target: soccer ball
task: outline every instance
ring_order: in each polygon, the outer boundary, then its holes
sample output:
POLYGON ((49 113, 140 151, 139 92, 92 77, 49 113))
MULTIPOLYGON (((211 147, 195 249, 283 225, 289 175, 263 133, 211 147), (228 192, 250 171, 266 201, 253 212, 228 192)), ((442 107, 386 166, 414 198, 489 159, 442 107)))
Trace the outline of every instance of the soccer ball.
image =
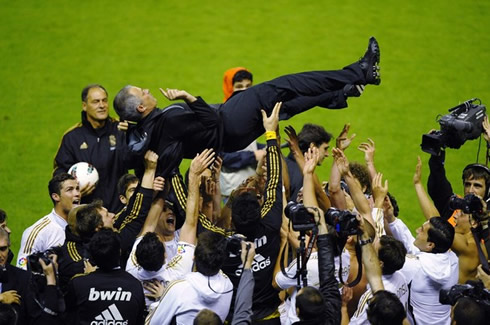
POLYGON ((84 188, 88 184, 92 185, 93 184, 97 184, 99 177, 97 170, 94 166, 86 162, 79 162, 70 167, 68 173, 75 177, 79 183, 80 188, 84 188))

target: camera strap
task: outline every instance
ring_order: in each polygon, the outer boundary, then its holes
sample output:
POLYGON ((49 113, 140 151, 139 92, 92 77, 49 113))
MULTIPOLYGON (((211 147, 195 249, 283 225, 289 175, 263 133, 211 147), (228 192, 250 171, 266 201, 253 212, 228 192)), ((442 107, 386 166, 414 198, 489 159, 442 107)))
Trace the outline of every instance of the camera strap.
POLYGON ((478 252, 480 262, 484 271, 488 274, 490 274, 490 270, 487 258, 485 256, 481 248, 481 240, 476 228, 471 228, 472 235, 473 235, 478 252))
POLYGON ((310 257, 314 246, 317 240, 318 236, 318 228, 316 227, 314 227, 312 231, 312 235, 310 238, 308 243, 303 257, 303 261, 302 270, 306 269, 306 266, 308 261, 310 257))

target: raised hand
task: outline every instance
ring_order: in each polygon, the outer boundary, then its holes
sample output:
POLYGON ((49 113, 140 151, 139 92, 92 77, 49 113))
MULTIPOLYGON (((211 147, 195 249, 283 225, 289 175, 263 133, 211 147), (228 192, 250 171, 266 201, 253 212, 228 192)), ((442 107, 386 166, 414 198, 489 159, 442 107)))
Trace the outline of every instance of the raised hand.
POLYGON ((189 173, 194 175, 196 176, 200 176, 204 171, 207 168, 212 164, 215 159, 215 153, 213 149, 206 149, 199 154, 196 155, 196 156, 192 161, 190 166, 189 173))
POLYGON ((336 165, 339 171, 342 176, 346 175, 349 171, 349 163, 347 158, 342 150, 338 148, 333 148, 332 151, 333 157, 336 165))
POLYGON ((268 118, 267 113, 263 110, 261 110, 262 115, 263 119, 263 125, 265 130, 268 131, 276 131, 276 130, 278 126, 279 116, 280 109, 282 105, 282 102, 277 102, 274 107, 270 116, 268 118))
POLYGON ((356 134, 353 134, 353 135, 349 137, 348 133, 350 128, 350 124, 348 123, 346 124, 345 124, 341 132, 337 138, 336 141, 336 147, 342 150, 344 150, 348 148, 352 141, 356 136, 356 134))
POLYGON ((372 190, 375 203, 378 203, 380 207, 382 206, 385 198, 388 192, 388 180, 385 180, 384 184, 384 186, 382 181, 383 175, 384 174, 378 173, 377 173, 372 182, 372 190))
POLYGON ((375 143, 372 139, 368 138, 368 142, 364 142, 359 145, 358 148, 360 151, 364 152, 365 156, 365 160, 367 163, 370 162, 374 162, 375 147, 375 143))
POLYGON ((420 156, 418 156, 417 159, 417 163, 415 171, 413 178, 413 183, 416 184, 414 185, 421 184, 421 176, 422 164, 420 156))
POLYGON ((314 173, 315 168, 317 165, 320 159, 319 151, 317 147, 312 147, 308 149, 304 156, 305 158, 305 164, 303 170, 303 174, 310 174, 314 173))
POLYGON ((187 102, 192 102, 196 100, 196 98, 188 93, 186 90, 172 89, 167 88, 165 91, 163 88, 158 88, 161 92, 167 99, 172 101, 181 99, 186 101, 187 102))
POLYGON ((150 169, 156 169, 159 155, 154 152, 150 150, 148 150, 145 154, 144 158, 145 164, 145 168, 150 169))

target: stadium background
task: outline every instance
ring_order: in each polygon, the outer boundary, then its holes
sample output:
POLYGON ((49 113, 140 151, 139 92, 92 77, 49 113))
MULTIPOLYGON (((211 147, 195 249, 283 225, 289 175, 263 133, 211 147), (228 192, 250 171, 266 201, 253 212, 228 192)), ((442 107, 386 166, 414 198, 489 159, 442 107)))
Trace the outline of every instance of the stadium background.
MULTIPOLYGON (((363 154, 355 148, 369 137, 376 141, 376 165, 389 181, 391 191, 398 199, 402 217, 414 232, 423 219, 411 183, 417 155, 421 155, 424 163, 423 178, 425 183, 428 174, 427 161, 430 156, 420 151, 421 134, 438 127, 435 118, 457 104, 472 97, 479 97, 486 104, 490 104, 490 21, 488 1, 403 1, 289 1, 285 0, 213 1, 60 1, 24 1, 0 2, 0 56, 2 63, 0 74, 0 207, 8 212, 12 237, 13 252, 17 252, 22 231, 53 208, 47 192, 47 184, 51 176, 53 159, 64 131, 80 120, 80 90, 89 83, 100 83, 108 89, 111 104, 114 94, 128 83, 150 88, 164 108, 168 103, 158 92, 158 87, 180 88, 201 96, 211 103, 222 101, 221 83, 223 71, 234 66, 245 66, 253 72, 256 84, 283 74, 311 70, 338 69, 358 59, 365 51, 369 36, 376 35, 381 47, 382 84, 378 87, 369 86, 361 98, 349 100, 349 108, 335 111, 317 108, 281 124, 281 129, 289 123, 299 129, 306 121, 321 124, 336 136, 346 122, 351 122, 351 130, 358 135, 346 154, 352 161, 363 161, 363 154)), ((458 193, 462 193, 461 172, 466 164, 476 161, 478 145, 477 141, 467 142, 461 150, 449 150, 447 157, 448 177, 458 193)), ((330 158, 318 171, 322 179, 328 178, 331 162, 330 158)), ((484 148, 479 159, 484 160, 484 148)))

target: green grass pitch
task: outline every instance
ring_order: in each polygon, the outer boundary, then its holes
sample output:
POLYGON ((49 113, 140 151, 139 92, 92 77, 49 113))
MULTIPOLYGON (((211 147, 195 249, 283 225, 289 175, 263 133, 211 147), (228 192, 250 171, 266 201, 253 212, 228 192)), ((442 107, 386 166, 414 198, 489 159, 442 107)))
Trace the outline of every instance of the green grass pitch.
MULTIPOLYGON (((364 52, 371 34, 380 42, 382 83, 379 87, 368 86, 362 97, 349 99, 349 108, 335 111, 317 108, 281 124, 290 124, 299 129, 304 122, 319 123, 336 136, 347 121, 357 136, 347 155, 352 161, 363 161, 363 154, 355 148, 369 137, 376 141, 376 165, 389 181, 390 190, 398 199, 402 217, 413 231, 423 220, 412 185, 412 177, 418 154, 424 161, 423 179, 428 178, 427 156, 419 147, 422 134, 438 126, 434 118, 461 102, 477 96, 486 104, 490 104, 490 1, 394 1, 285 1, 205 1, 155 1, 40 1, 26 0, 0 2, 0 56, 2 63, 0 70, 0 207, 8 212, 13 249, 16 254, 23 229, 49 212, 52 207, 47 191, 54 156, 63 132, 79 120, 81 107, 80 90, 89 83, 101 83, 108 89, 111 101, 118 90, 128 83, 148 87, 156 94, 158 87, 180 88, 202 96, 210 103, 222 100, 221 79, 226 68, 240 65, 249 68, 254 74, 256 84, 283 74, 311 70, 338 69, 358 59, 364 52)), ((461 171, 466 164, 476 161, 478 141, 470 141, 459 150, 448 150, 446 166, 449 178, 458 194, 462 192, 461 171)), ((330 158, 318 171, 322 179, 327 179, 331 163, 330 158)), ((166 100, 159 98, 161 108, 167 104, 166 100)))

